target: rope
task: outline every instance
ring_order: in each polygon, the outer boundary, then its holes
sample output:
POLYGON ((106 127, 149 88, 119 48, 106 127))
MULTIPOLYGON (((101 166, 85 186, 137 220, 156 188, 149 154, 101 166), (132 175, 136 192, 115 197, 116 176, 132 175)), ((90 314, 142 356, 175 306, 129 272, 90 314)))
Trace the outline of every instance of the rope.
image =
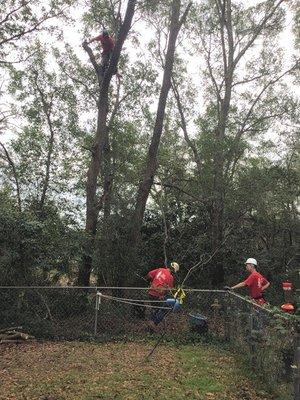
POLYGON ((229 230, 228 233, 224 239, 221 243, 215 250, 206 260, 202 261, 202 259, 192 267, 189 269, 187 273, 180 286, 182 289, 184 284, 189 277, 195 270, 203 267, 208 264, 221 249, 224 245, 229 237, 229 235, 233 229, 234 228, 234 224, 229 230))
POLYGON ((163 300, 159 300, 141 299, 137 299, 123 298, 107 295, 103 295, 101 292, 101 296, 109 298, 114 300, 137 302, 141 302, 158 303, 165 303, 165 301, 163 300))
POLYGON ((167 250, 166 248, 169 238, 168 228, 164 208, 164 195, 165 195, 164 191, 164 187, 160 178, 158 177, 159 184, 161 188, 160 191, 157 191, 158 197, 158 204, 161 212, 163 225, 164 233, 164 239, 163 246, 164 258, 165 266, 167 266, 168 260, 167 254, 167 250))
POLYGON ((100 294, 99 294, 101 297, 115 301, 126 304, 128 304, 142 307, 149 308, 163 309, 170 310, 170 307, 166 307, 154 306, 146 304, 134 302, 126 300, 118 300, 111 296, 100 294))
POLYGON ((257 309, 260 309, 263 313, 270 314, 286 321, 289 321, 293 318, 290 318, 284 315, 283 315, 276 312, 275 314, 274 310, 271 310, 262 306, 254 301, 246 298, 232 291, 228 291, 228 294, 239 299, 244 302, 252 306, 257 309))

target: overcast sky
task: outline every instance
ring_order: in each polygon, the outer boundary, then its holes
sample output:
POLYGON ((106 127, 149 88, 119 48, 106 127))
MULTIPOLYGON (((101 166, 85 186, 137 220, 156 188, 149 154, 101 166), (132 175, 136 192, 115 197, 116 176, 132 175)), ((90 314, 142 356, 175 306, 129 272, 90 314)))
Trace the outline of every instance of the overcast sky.
MULTIPOLYGON (((88 56, 82 47, 83 35, 83 28, 80 22, 80 17, 85 9, 79 7, 72 9, 71 14, 76 22, 68 25, 60 21, 60 28, 63 30, 64 42, 58 43, 53 37, 49 39, 49 34, 39 34, 39 38, 49 44, 54 44, 59 47, 63 48, 65 43, 70 44, 80 59, 84 61, 88 62, 88 56)), ((139 21, 134 26, 134 30, 140 42, 140 46, 136 49, 129 40, 125 42, 125 49, 129 54, 132 61, 139 59, 149 60, 149 51, 143 51, 146 47, 149 41, 154 38, 154 31, 143 22, 139 21)), ((283 5, 287 11, 286 16, 285 28, 280 36, 280 46, 285 50, 285 61, 287 65, 290 65, 291 58, 296 49, 293 48, 292 31, 292 23, 293 25, 292 15, 287 5, 283 5)), ((200 57, 192 58, 185 54, 188 64, 188 71, 194 82, 199 85, 199 78, 201 69, 205 69, 205 65, 203 61, 200 57)), ((8 143, 14 135, 15 127, 6 134, 1 136, 1 139, 8 143)), ((300 97, 300 91, 299 87, 295 86, 290 78, 286 78, 292 91, 300 97)), ((203 104, 202 92, 199 90, 196 102, 198 110, 202 108, 203 104)), ((94 43, 91 46, 95 52, 100 58, 100 47, 98 43, 94 43)), ((100 33, 100 26, 98 31, 90 32, 92 37, 100 33)), ((251 5, 255 5, 261 2, 257 0, 251 0, 251 5)), ((249 6, 249 1, 243 0, 239 2, 249 6)), ((55 67, 49 55, 49 66, 55 67)), ((183 55, 183 50, 179 48, 180 55, 183 55)), ((200 3, 202 0, 197 0, 193 2, 200 3)), ((254 46, 252 52, 256 51, 254 46)), ((6 96, 8 102, 10 98, 6 96)))

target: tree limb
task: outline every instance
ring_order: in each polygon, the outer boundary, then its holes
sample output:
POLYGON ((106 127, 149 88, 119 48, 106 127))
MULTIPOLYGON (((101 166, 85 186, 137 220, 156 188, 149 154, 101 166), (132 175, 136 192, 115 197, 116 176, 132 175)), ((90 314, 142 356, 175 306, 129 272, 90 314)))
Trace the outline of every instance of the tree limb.
POLYGON ((276 6, 275 4, 274 6, 270 13, 267 14, 263 19, 257 26, 254 33, 251 38, 241 51, 238 53, 233 62, 234 66, 236 66, 237 65, 239 61, 254 42, 256 38, 257 38, 264 28, 267 22, 274 14, 278 8, 285 0, 279 0, 279 1, 276 6))
POLYGON ((177 86, 176 88, 176 83, 173 77, 172 78, 172 88, 177 105, 181 120, 181 127, 183 131, 184 135, 184 137, 188 145, 191 149, 194 155, 194 159, 196 163, 198 171, 199 175, 201 171, 202 170, 200 157, 197 149, 193 141, 190 139, 188 134, 186 121, 183 109, 179 92, 177 86))

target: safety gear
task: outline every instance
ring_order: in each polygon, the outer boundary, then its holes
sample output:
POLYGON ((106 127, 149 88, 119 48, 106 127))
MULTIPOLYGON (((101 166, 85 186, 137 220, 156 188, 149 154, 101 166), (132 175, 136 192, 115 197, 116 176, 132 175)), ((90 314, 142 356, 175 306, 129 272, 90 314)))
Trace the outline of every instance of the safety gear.
POLYGON ((231 291, 229 290, 231 290, 231 287, 229 286, 224 286, 223 290, 231 291))
POLYGON ((293 313, 295 310, 294 306, 292 306, 294 305, 290 303, 286 303, 281 306, 281 310, 288 313, 293 313))
POLYGON ((102 34, 104 37, 108 37, 109 35, 108 30, 104 29, 103 28, 102 34))
POLYGON ((171 267, 176 274, 179 270, 179 264, 175 262, 172 262, 171 265, 171 267))
POLYGON ((252 264, 256 266, 257 266, 257 262, 256 259, 252 258, 248 258, 245 263, 246 264, 252 264))
POLYGON ((172 292, 174 298, 178 300, 180 304, 182 304, 186 296, 186 295, 184 291, 181 287, 179 287, 173 291, 173 294, 172 292))

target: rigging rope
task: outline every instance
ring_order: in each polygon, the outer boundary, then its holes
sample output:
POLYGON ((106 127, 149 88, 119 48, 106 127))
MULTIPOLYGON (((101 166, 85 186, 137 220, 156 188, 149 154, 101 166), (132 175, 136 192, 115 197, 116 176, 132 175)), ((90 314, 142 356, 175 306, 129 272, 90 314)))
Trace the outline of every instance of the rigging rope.
MULTIPOLYGON (((142 307, 149 308, 164 309, 169 310, 170 308, 171 307, 156 306, 142 303, 138 303, 137 300, 127 299, 123 299, 107 295, 105 295, 101 293, 97 293, 98 296, 100 296, 100 298, 104 298, 119 302, 121 303, 133 305, 142 307)), ((139 301, 143 301, 145 300, 141 300, 139 301)), ((164 301, 163 303, 165 303, 164 301)))
POLYGON ((169 238, 169 234, 168 229, 165 212, 164 207, 164 200, 165 196, 164 187, 160 178, 158 176, 158 183, 160 186, 160 190, 156 191, 158 196, 158 204, 161 212, 164 234, 163 250, 164 254, 164 265, 167 266, 168 261, 167 250, 167 246, 169 238))

